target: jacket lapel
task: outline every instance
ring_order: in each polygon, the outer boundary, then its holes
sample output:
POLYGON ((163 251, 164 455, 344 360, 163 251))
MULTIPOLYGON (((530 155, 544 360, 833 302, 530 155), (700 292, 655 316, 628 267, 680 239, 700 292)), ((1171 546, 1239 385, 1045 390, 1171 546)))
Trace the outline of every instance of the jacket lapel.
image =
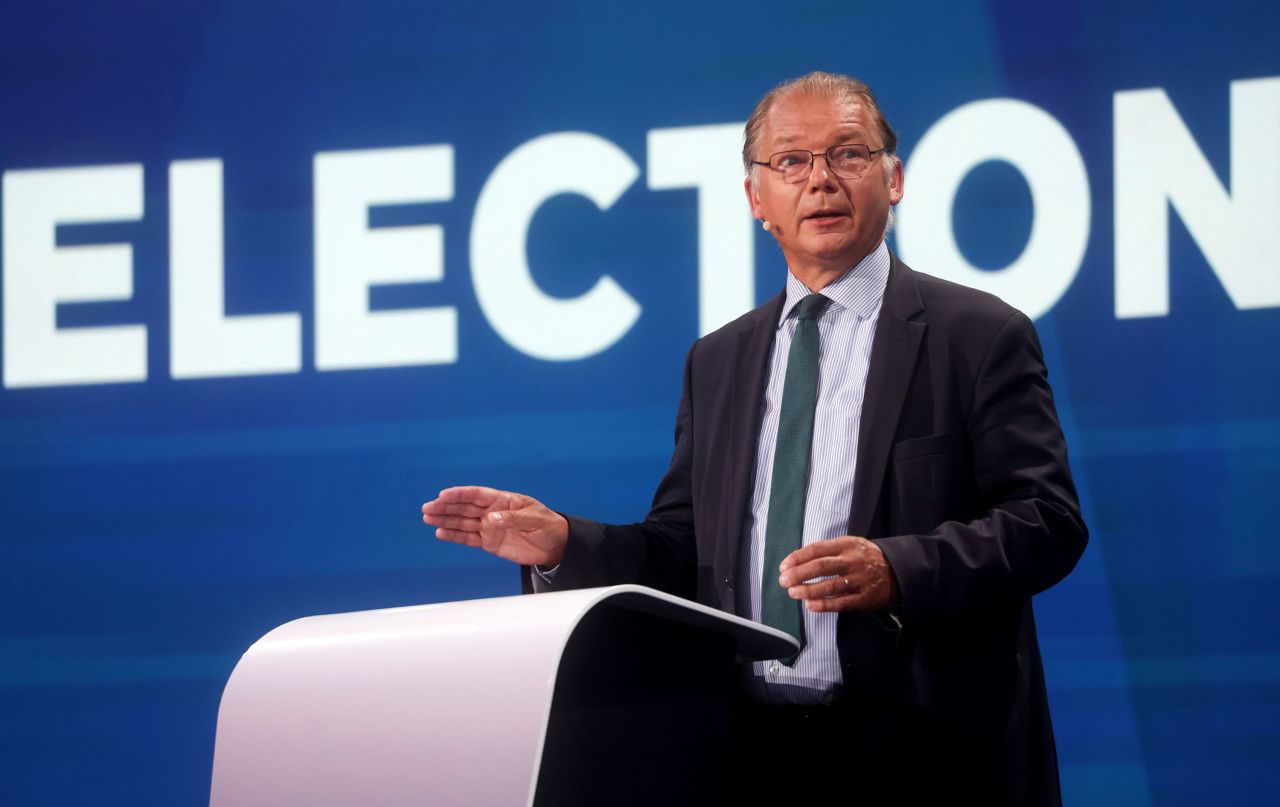
POLYGON ((768 366, 775 333, 785 296, 785 291, 758 309, 760 314, 738 332, 729 390, 734 399, 729 402, 731 458, 725 471, 729 481, 726 491, 729 498, 724 509, 726 530, 722 545, 726 550, 724 571, 736 575, 740 547, 754 476, 758 438, 761 420, 761 406, 766 384, 768 366))
POLYGON ((911 319, 925 308, 914 273, 891 252, 891 268, 873 342, 859 429, 857 467, 848 534, 866 536, 875 522, 876 512, 894 438, 925 330, 925 323, 911 319))

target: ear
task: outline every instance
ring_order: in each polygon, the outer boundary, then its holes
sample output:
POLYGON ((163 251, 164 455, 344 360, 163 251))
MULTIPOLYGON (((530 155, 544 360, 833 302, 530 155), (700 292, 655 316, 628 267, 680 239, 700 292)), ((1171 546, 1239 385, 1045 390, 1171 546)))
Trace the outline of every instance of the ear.
POLYGON ((888 179, 889 189, 889 200, 891 205, 896 205, 902 200, 904 193, 905 176, 900 159, 895 159, 893 168, 888 179))
POLYGON ((749 173, 744 180, 744 188, 753 217, 759 220, 763 220, 765 216, 761 208, 758 189, 755 185, 752 173, 749 173))

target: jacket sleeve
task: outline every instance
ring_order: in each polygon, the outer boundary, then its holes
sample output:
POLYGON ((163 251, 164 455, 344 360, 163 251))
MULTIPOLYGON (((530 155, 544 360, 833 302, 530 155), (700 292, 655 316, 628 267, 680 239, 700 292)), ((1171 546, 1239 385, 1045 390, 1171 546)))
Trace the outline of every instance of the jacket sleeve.
MULTIPOLYGON (((686 359, 682 394, 676 418, 675 446, 669 467, 655 493, 650 511, 643 522, 626 525, 612 525, 568 515, 569 535, 564 555, 548 590, 566 590, 629 583, 637 583, 690 599, 695 598, 697 564, 691 489, 691 474, 694 436, 691 372, 698 343, 694 343, 686 359)), ((526 593, 532 591, 530 569, 522 567, 522 586, 526 593)))
POLYGON ((892 535, 878 540, 898 583, 903 617, 948 615, 1013 604, 1052 586, 1071 570, 1083 552, 1088 536, 1069 469, 1066 445, 1057 416, 1040 345, 1030 319, 1015 311, 997 332, 979 366, 965 428, 971 455, 971 477, 982 515, 974 520, 946 520, 927 533, 892 535))

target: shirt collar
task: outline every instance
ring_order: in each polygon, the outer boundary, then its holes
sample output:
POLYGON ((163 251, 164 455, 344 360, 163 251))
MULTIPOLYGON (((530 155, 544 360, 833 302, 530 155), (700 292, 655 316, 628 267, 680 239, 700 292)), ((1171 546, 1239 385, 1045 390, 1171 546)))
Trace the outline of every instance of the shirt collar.
MULTIPOLYGON (((837 308, 851 310, 857 317, 866 318, 874 314, 880 305, 887 282, 890 264, 889 250, 883 240, 880 245, 855 266, 818 292, 832 300, 827 309, 837 308)), ((811 293, 805 285, 789 272, 786 286, 785 299, 779 327, 790 317, 799 301, 811 293)))

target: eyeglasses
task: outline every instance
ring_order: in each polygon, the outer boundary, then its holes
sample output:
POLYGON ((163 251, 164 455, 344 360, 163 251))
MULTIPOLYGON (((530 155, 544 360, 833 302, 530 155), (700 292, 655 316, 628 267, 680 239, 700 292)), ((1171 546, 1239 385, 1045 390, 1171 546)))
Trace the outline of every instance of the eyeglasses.
POLYGON ((785 182, 792 183, 802 182, 808 178, 811 172, 814 159, 820 156, 826 160, 829 170, 837 176, 847 179, 859 179, 865 172, 870 164, 872 156, 888 151, 888 147, 872 150, 864 144, 843 144, 832 147, 821 154, 802 149, 789 150, 772 154, 767 162, 752 161, 753 165, 766 166, 780 175, 785 182))

